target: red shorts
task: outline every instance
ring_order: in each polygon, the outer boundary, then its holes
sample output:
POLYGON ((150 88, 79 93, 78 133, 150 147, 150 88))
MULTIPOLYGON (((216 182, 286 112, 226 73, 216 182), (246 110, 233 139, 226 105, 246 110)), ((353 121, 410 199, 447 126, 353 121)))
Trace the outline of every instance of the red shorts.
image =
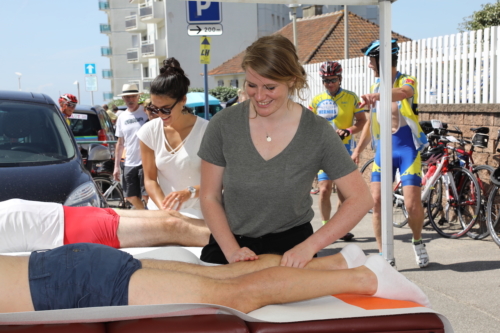
POLYGON ((64 244, 85 243, 94 243, 106 245, 115 248, 120 248, 120 243, 118 239, 117 232, 120 217, 113 209, 93 207, 88 206, 84 207, 71 207, 63 206, 64 212, 64 244))

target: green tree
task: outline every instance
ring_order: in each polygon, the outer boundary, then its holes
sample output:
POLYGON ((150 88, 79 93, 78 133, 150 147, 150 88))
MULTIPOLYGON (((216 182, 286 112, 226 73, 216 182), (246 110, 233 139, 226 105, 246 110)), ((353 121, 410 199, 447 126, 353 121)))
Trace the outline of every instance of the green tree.
POLYGON ((460 24, 459 29, 461 31, 471 31, 483 29, 494 26, 500 26, 500 0, 498 0, 494 3, 490 3, 481 5, 482 9, 478 11, 473 12, 473 14, 465 18, 464 17, 464 22, 460 24))
POLYGON ((209 93, 218 99, 222 102, 226 102, 230 99, 236 96, 237 96, 237 94, 238 88, 228 87, 219 86, 217 87, 209 90, 209 93))

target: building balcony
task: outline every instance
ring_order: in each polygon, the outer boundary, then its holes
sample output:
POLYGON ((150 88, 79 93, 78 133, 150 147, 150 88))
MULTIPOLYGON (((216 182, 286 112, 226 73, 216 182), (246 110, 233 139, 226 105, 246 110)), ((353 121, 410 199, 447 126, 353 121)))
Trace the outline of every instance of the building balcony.
POLYGON ((110 47, 101 47, 101 56, 108 56, 106 57, 112 56, 112 48, 110 47))
POLYGON ((150 91, 151 84, 153 80, 154 79, 148 78, 143 80, 143 91, 148 92, 150 91))
POLYGON ((108 69, 103 69, 102 72, 102 77, 105 79, 109 79, 113 78, 112 70, 108 69))
POLYGON ((110 9, 109 2, 109 1, 104 0, 100 0, 99 3, 99 10, 101 10, 106 11, 110 9))
POLYGON ((147 25, 139 19, 138 15, 131 15, 125 17, 125 30, 129 32, 147 31, 147 25))
POLYGON ((100 32, 106 34, 112 33, 111 32, 111 26, 108 24, 100 24, 100 32))
POLYGON ((103 99, 106 100, 112 100, 114 96, 113 92, 103 92, 103 99))
POLYGON ((147 59, 144 59, 141 54, 141 49, 139 48, 130 48, 128 49, 127 50, 127 61, 128 63, 132 63, 147 62, 147 59))
POLYGON ((160 39, 162 40, 146 41, 142 42, 141 49, 141 53, 143 57, 148 58, 157 58, 166 57, 166 44, 164 39, 160 39))
POLYGON ((144 4, 139 5, 139 10, 140 20, 145 23, 158 23, 165 20, 165 16, 164 3, 160 1, 155 1, 152 5, 148 5, 144 4))

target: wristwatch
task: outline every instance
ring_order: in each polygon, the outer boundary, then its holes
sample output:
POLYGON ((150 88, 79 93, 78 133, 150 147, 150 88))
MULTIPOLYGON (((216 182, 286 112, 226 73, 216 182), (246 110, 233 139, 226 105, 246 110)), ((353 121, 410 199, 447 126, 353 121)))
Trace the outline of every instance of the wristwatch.
POLYGON ((191 194, 190 198, 194 198, 195 196, 197 191, 195 187, 189 186, 187 188, 191 194))

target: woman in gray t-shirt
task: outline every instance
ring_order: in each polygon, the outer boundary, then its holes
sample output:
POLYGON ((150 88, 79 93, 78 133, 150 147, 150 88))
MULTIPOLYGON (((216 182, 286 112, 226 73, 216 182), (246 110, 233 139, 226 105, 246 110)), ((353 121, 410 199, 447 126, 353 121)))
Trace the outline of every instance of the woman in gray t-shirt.
POLYGON ((289 98, 307 86, 305 71, 299 62, 293 43, 278 34, 261 38, 248 47, 242 63, 246 76, 245 89, 250 99, 220 112, 213 117, 208 126, 198 154, 202 160, 202 173, 200 197, 204 218, 212 233, 210 243, 203 250, 201 259, 208 262, 223 263, 258 259, 258 254, 271 253, 284 254, 281 265, 303 268, 318 251, 343 236, 355 226, 373 205, 370 192, 335 131, 328 122, 289 98), (309 192, 312 181, 320 168, 326 172, 346 198, 341 207, 327 224, 314 233, 310 222, 313 217, 312 200, 309 192))

